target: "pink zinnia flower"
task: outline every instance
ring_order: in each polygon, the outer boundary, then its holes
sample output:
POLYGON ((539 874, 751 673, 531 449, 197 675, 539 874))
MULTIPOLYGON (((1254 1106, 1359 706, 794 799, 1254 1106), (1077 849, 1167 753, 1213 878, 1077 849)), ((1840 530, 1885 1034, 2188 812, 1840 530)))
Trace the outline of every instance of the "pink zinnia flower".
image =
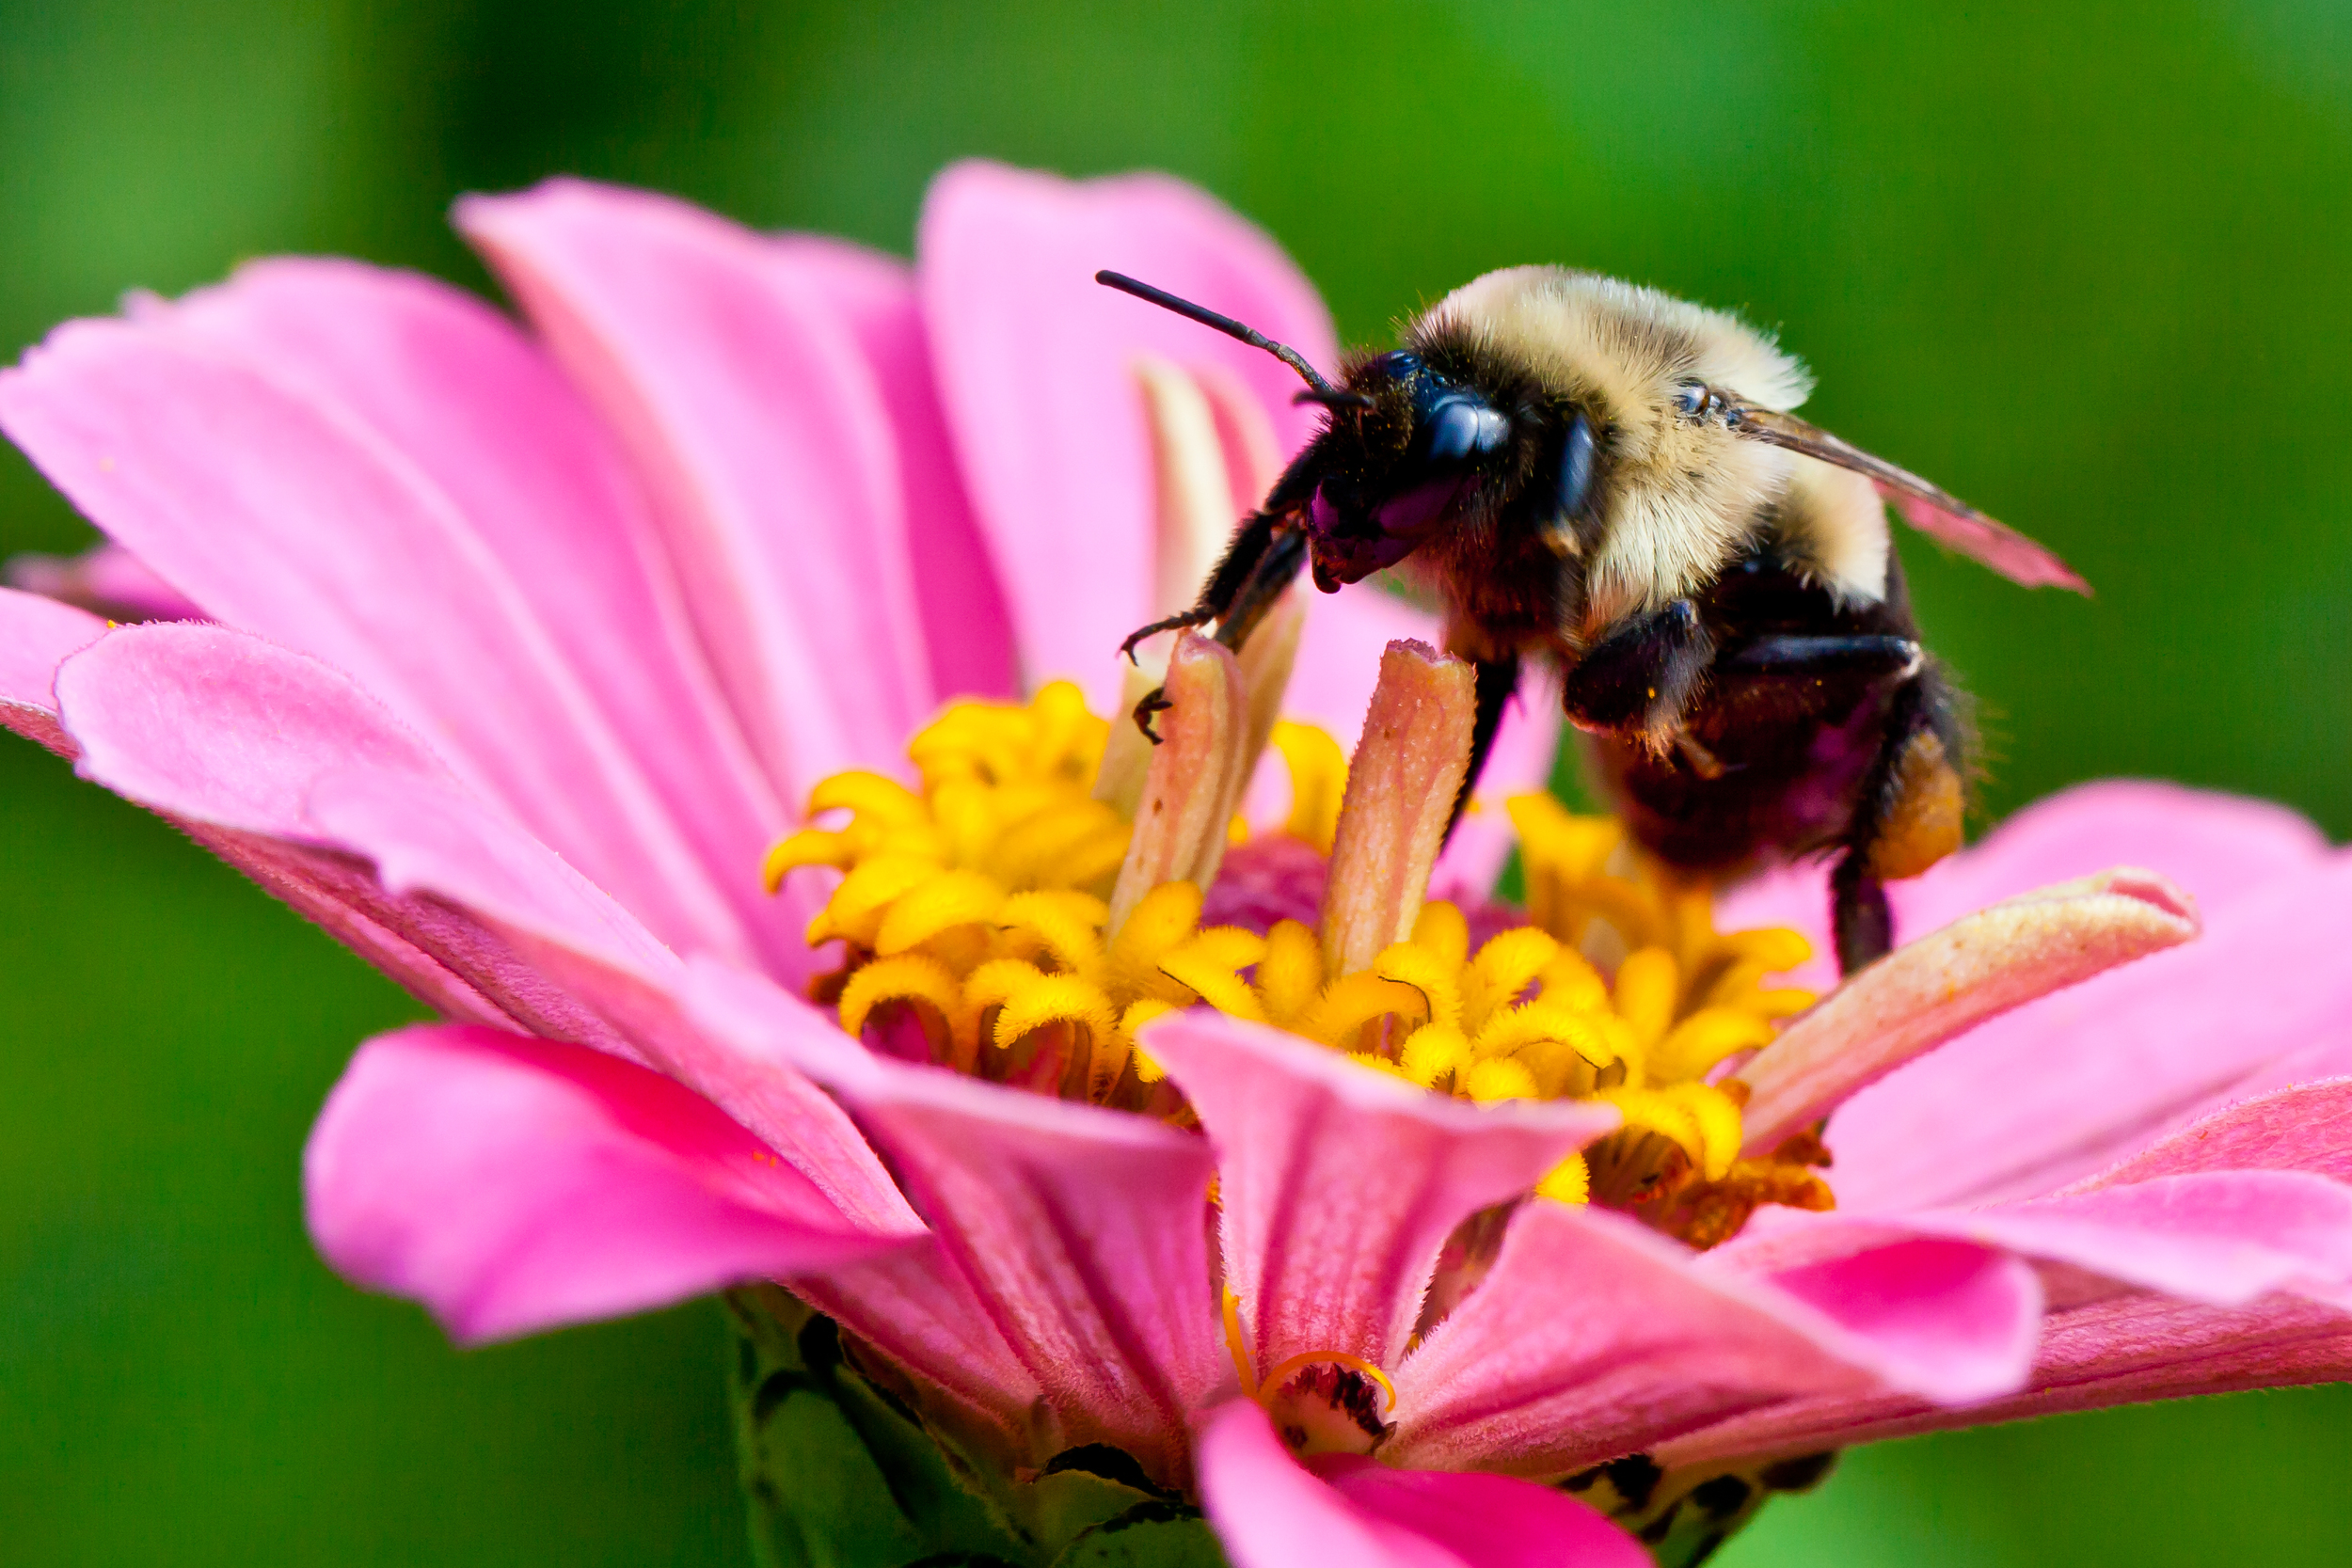
MULTIPOLYGON (((914 269, 828 240, 756 236, 662 198, 563 182, 459 212, 536 333, 441 285, 337 261, 260 262, 219 289, 62 329, 0 382, 0 422, 119 551, 47 584, 164 619, 117 629, 56 599, 0 590, 0 719, 176 822, 394 975, 448 1019, 365 1044, 313 1133, 306 1179, 320 1249, 358 1282, 422 1299, 461 1339, 496 1338, 772 1279, 841 1325, 856 1375, 912 1411, 995 1503, 999 1540, 1052 1550, 1038 1497, 1084 1453, 1101 1486, 1195 1498, 1244 1568, 1329 1555, 1372 1564, 1641 1560, 1597 1506, 1670 1552, 1703 1554, 1770 1491, 1820 1473, 1811 1457, 1872 1435, 2149 1397, 2343 1376, 2352 1349, 2352 980, 2331 959, 2352 873, 2306 823, 2272 808, 2150 785, 2099 785, 2047 801, 1897 895, 1905 946, 1772 1038, 1756 969, 1694 1002, 1665 946, 1632 955, 1590 1016, 1686 1064, 1652 1101, 1574 1062, 1473 1054, 1549 949, 1518 972, 1469 936, 1506 842, 1500 810, 1471 817, 1436 876, 1472 917, 1421 915, 1442 752, 1360 751, 1322 907, 1360 916, 1362 960, 1282 950, 1278 915, 1315 908, 1326 860, 1278 834, 1218 876, 1268 674, 1188 643, 1169 669, 1207 714, 1046 858, 1137 867, 1096 920, 1056 876, 939 879, 850 908, 821 872, 762 888, 761 859, 816 800, 858 815, 790 840, 786 862, 865 867, 948 827, 932 751, 961 740, 938 705, 1076 680, 1097 713, 1127 701, 1109 652, 1127 629, 1187 600, 1219 533, 1309 430, 1279 365, 1089 287, 1111 265, 1218 304, 1329 363, 1331 334, 1311 292, 1266 240, 1187 188, 1148 177, 1078 185, 967 165, 933 190, 914 269), (1311 1013, 1323 976, 1413 989, 1422 1025, 1383 1074, 1328 1049, 1362 1021, 1311 1013), (1117 940, 1194 879, 1235 925, 1200 931, 1198 895, 1139 978, 1115 979, 1117 940), (975 908, 1033 935, 1037 963, 936 947, 975 908), (1052 1041, 1015 1069, 977 1037, 982 992, 1052 1041), (1800 1159, 1825 1116, 1836 1209, 1820 1213, 1800 1159), (831 982, 804 937, 813 920, 863 958, 831 982), (1516 976, 1483 1003, 1444 991, 1456 971, 1516 976), (1716 1210, 1655 1203, 1661 1168, 1716 1210), (1125 826, 1144 799, 1184 828, 1125 826), (1313 981, 1278 1005, 1277 971, 1313 981)), ((1431 631, 1408 608, 1362 591, 1309 605, 1284 708, 1348 736, 1374 705, 1410 749, 1452 721, 1441 665, 1388 644, 1431 631)), ((1048 772, 1084 755, 1074 695, 967 713, 1020 729, 1048 772)), ((1541 700, 1516 717, 1487 779, 1497 795, 1540 783, 1555 733, 1541 700)), ((1821 892, 1793 872, 1734 896, 1726 910, 1816 927, 1821 892)), ((1577 893, 1539 815, 1527 817, 1533 898, 1577 893)))

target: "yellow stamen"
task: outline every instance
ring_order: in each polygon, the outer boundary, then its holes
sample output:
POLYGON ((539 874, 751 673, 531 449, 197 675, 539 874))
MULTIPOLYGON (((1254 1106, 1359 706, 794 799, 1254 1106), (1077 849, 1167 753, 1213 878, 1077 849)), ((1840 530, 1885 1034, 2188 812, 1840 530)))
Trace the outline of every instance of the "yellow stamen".
POLYGON ((949 1031, 959 1048, 977 1036, 976 1018, 965 998, 963 987, 943 965, 926 957, 910 955, 880 959, 860 969, 845 985, 837 1008, 843 1029, 854 1037, 861 1034, 874 1007, 887 1002, 923 1002, 930 1006, 949 1031))
POLYGON ((790 871, 807 866, 846 867, 854 863, 858 851, 850 834, 816 829, 804 829, 778 843, 769 852, 763 863, 763 882, 767 892, 773 895, 790 871))
POLYGON ((1270 739, 1284 760, 1291 784, 1291 808, 1285 831, 1327 855, 1330 850, 1347 780, 1347 762, 1336 739, 1319 727, 1288 721, 1276 723, 1270 739))
POLYGON ((931 877, 896 898, 878 927, 872 946, 882 956, 903 953, 956 926, 987 924, 994 919, 1006 901, 1006 890, 993 879, 973 871, 946 871, 931 877))
POLYGON ((1603 1024, 1591 1011, 1542 997, 1490 1019, 1474 1038, 1474 1049, 1480 1057, 1512 1055, 1537 1042, 1553 1041, 1568 1047, 1596 1069, 1621 1059, 1603 1024))
POLYGON ((1256 970, 1256 983, 1268 1020, 1287 1028, 1314 1002, 1323 986, 1324 978, 1320 943, 1313 931, 1295 919, 1278 922, 1269 932, 1266 950, 1256 970))
POLYGON ((1330 1045, 1343 1046, 1365 1026, 1381 1017, 1394 1016, 1416 1024, 1426 1021, 1422 993, 1368 971, 1346 976, 1329 984, 1293 1026, 1296 1032, 1330 1045))
POLYGON ((1480 1028, 1493 1013, 1515 1003, 1561 952, 1559 942, 1548 933, 1534 927, 1521 927, 1498 934, 1480 948, 1464 981, 1465 1022, 1468 1027, 1480 1028))
POLYGON ((1256 993, 1236 973, 1260 961, 1265 951, 1266 942, 1252 932, 1233 927, 1216 927, 1194 935, 1168 951, 1159 961, 1160 973, 1183 986, 1219 1011, 1252 1022, 1265 1022, 1265 1012, 1256 993))
POLYGON ((1111 1004, 1098 987, 1073 975, 1041 975, 1013 989, 1001 1004, 993 1028, 993 1042, 999 1049, 1009 1049, 1023 1037, 1056 1022, 1084 1024, 1099 1037, 1110 1035, 1116 1024, 1111 1004))
POLYGON ((1084 974, 1096 974, 1104 960, 1100 932, 1107 922, 1107 904, 1076 889, 1034 890, 1007 898, 994 917, 1003 931, 1030 935, 1064 970, 1084 974))
POLYGON ((1719 1062, 1735 1052, 1761 1047, 1777 1033, 1770 1020, 1757 1014, 1725 1006, 1709 1006, 1685 1017, 1651 1053, 1647 1061, 1651 1071, 1662 1079, 1678 1080, 1702 1078, 1719 1062))
POLYGON ((1259 1397, 1259 1386, 1239 1318, 1239 1299, 1229 1284, 1222 1291, 1221 1316, 1227 1348, 1233 1363, 1244 1397, 1255 1400, 1259 1397))
POLYGON ((1372 970, 1381 978, 1412 988, 1422 999, 1424 1016, 1432 1022, 1459 1032, 1462 1022, 1462 1005, 1458 981, 1461 966, 1458 956, 1450 963, 1443 952, 1416 941, 1393 944, 1380 954, 1372 970))
POLYGON ((1436 1022, 1415 1030, 1406 1039, 1398 1062, 1406 1077, 1424 1087, 1434 1087, 1440 1080, 1454 1077, 1472 1063, 1471 1044, 1457 1028, 1436 1022))
POLYGON ((1534 1073, 1524 1063, 1510 1058, 1488 1058, 1473 1064, 1464 1080, 1464 1091, 1473 1101, 1487 1102, 1510 1099, 1535 1098, 1540 1093, 1534 1073))
MULTIPOLYGON (((816 989, 855 1033, 891 1007, 910 1007, 946 1066, 1184 1121, 1191 1115, 1136 1038, 1149 1022, 1197 1005, 1291 1031, 1425 1089, 1475 1102, 1568 1096, 1617 1104, 1624 1127, 1546 1175, 1541 1196, 1628 1208, 1702 1246, 1733 1235, 1758 1201, 1821 1207, 1830 1200, 1804 1150, 1741 1161, 1741 1101, 1724 1065, 1766 1044, 1811 995, 1772 982, 1811 955, 1793 931, 1715 932, 1706 891, 1645 862, 1615 822, 1572 816, 1548 797, 1514 800, 1532 920, 1470 949, 1469 918, 1452 903, 1403 899, 1426 865, 1398 880, 1370 847, 1382 842, 1420 862, 1438 805, 1446 766, 1400 729, 1423 706, 1458 721, 1439 661, 1391 649, 1396 691, 1371 770, 1351 768, 1321 732, 1284 723, 1275 735, 1295 779, 1292 832, 1311 842, 1354 832, 1358 905, 1339 927, 1278 921, 1263 938, 1235 927, 1202 927, 1203 888, 1188 877, 1131 890, 1120 920, 1111 896, 1122 860, 1133 869, 1129 823, 1095 791, 1108 729, 1066 684, 1046 688, 1029 705, 955 704, 910 744, 919 788, 871 772, 837 775, 811 793, 812 824, 777 845, 765 868, 773 879, 819 865, 841 875, 808 937, 845 943, 843 967, 816 989), (1385 827, 1346 826, 1340 804, 1402 815, 1385 827), (1349 972, 1326 948, 1355 954, 1377 931, 1396 932, 1349 972)), ((1157 855, 1209 865, 1237 835, 1225 810, 1177 791, 1160 804, 1192 826, 1154 828, 1157 855)), ((1223 751, 1234 728, 1232 673, 1216 654, 1194 650, 1195 688, 1222 703, 1194 783, 1221 798, 1233 784, 1223 751)), ((1300 1367, 1322 1362, 1381 1380, 1376 1370, 1338 1354, 1293 1358, 1263 1385, 1249 1376, 1231 1300, 1226 1323, 1247 1387, 1265 1394, 1300 1367)), ((1163 793, 1177 782, 1156 755, 1163 793)))
POLYGON ((1679 974, 1675 956, 1661 948, 1648 946, 1627 957, 1617 971, 1614 991, 1615 1011, 1631 1026, 1644 1047, 1654 1045, 1663 1037, 1675 1016, 1679 974))
POLYGON ((1414 921, 1411 937, 1413 943, 1436 955, 1448 970, 1458 970, 1467 959, 1469 947, 1468 923, 1458 907, 1448 901, 1433 901, 1422 905, 1414 921))
POLYGON ((1536 1186, 1535 1193, 1540 1196, 1573 1205, 1582 1205, 1589 1202, 1591 1185, 1589 1168, 1581 1153, 1569 1155, 1549 1172, 1536 1186))

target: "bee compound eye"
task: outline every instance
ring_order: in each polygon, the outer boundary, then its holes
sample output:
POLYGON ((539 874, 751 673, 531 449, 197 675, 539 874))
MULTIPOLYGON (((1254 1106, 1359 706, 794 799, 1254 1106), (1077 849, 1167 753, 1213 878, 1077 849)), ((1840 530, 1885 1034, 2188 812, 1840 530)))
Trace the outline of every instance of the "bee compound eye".
POLYGON ((1558 479, 1557 499, 1561 515, 1575 516, 1585 512, 1597 464, 1597 442, 1590 420, 1580 412, 1572 417, 1564 441, 1558 479))
POLYGON ((1685 385, 1678 388, 1673 400, 1675 410, 1685 417, 1695 418, 1705 412, 1710 400, 1709 390, 1704 385, 1693 383, 1685 385))
POLYGON ((1510 428, 1507 417, 1492 407, 1470 398, 1452 398, 1439 403, 1428 412, 1424 427, 1426 461, 1433 467, 1455 466, 1472 457, 1499 450, 1507 439, 1510 428))

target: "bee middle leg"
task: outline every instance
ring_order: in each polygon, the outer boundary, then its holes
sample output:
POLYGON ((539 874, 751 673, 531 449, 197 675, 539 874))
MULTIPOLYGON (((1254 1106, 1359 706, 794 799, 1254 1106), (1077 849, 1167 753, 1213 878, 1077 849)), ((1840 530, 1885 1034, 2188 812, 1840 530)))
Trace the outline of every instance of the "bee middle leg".
POLYGON ((1695 606, 1689 599, 1677 599, 1657 610, 1628 619, 1587 650, 1563 679, 1563 706, 1568 718, 1583 729, 1622 734, 1639 732, 1661 743, 1670 736, 1716 656, 1715 644, 1695 606))
POLYGON ((1516 692, 1520 675, 1520 661, 1516 654, 1498 660, 1476 662, 1474 670, 1476 705, 1467 767, 1448 820, 1446 833, 1448 839, 1464 814, 1492 750, 1507 705, 1516 692))

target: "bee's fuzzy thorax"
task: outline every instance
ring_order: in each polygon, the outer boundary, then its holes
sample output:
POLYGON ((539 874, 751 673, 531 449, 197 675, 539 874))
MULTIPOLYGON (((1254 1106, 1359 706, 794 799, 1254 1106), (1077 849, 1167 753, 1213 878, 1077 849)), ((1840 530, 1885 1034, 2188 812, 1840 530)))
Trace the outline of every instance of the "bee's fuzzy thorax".
POLYGON ((1616 478, 1596 547, 1584 565, 1582 632, 1686 595, 1715 576, 1751 540, 1757 519, 1785 491, 1793 460, 1783 451, 1738 437, 1720 424, 1692 422, 1678 416, 1674 400, 1690 384, 1723 388, 1762 406, 1785 410, 1802 402, 1812 383, 1801 364, 1734 317, 1620 281, 1559 267, 1528 266, 1489 273, 1450 294, 1416 322, 1408 334, 1417 347, 1511 364, 1560 399, 1584 409, 1605 429, 1604 451, 1616 478))
POLYGON ((1454 291, 1422 316, 1415 330, 1470 331, 1485 338, 1552 384, 1596 383, 1616 408, 1663 398, 1676 385, 1693 380, 1731 389, 1761 406, 1786 412, 1802 404, 1812 389, 1812 378, 1801 362, 1735 316, 1600 275, 1550 265, 1529 265, 1490 272, 1454 291))
POLYGON ((1892 544, 1883 502, 1867 477, 1800 455, 1791 462, 1788 489, 1777 518, 1781 553, 1802 576, 1825 589, 1841 607, 1875 604, 1884 596, 1892 544))

